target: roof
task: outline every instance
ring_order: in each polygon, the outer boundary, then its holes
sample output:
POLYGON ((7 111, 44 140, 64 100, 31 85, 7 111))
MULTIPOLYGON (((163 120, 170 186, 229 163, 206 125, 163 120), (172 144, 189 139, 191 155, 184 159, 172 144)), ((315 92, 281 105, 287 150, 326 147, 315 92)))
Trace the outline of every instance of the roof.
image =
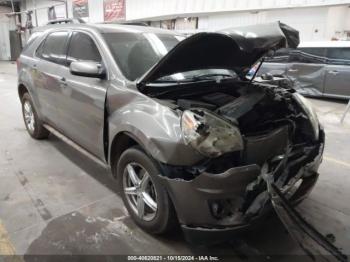
POLYGON ((304 48, 302 47, 350 47, 350 41, 317 41, 313 42, 304 42, 300 43, 300 44, 298 47, 304 48))
POLYGON ((43 31, 51 29, 56 29, 60 28, 65 29, 92 29, 100 32, 101 33, 118 33, 122 32, 139 33, 145 33, 172 34, 177 35, 181 34, 174 31, 146 26, 133 25, 119 24, 90 24, 86 23, 88 24, 60 24, 48 25, 36 28, 33 30, 34 32, 39 31, 43 31))

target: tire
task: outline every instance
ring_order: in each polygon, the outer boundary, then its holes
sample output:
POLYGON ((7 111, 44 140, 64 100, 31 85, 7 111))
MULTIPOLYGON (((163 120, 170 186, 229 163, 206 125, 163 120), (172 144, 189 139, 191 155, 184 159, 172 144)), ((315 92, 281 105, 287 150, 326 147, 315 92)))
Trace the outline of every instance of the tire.
POLYGON ((141 148, 136 146, 128 149, 123 152, 117 164, 117 172, 118 186, 124 203, 131 217, 139 227, 148 232, 154 234, 163 234, 168 232, 174 228, 177 224, 176 214, 172 203, 167 192, 157 177, 160 172, 154 160, 143 152, 141 148), (135 194, 130 192, 126 193, 126 189, 133 188, 134 184, 130 178, 130 165, 140 180, 139 190, 142 191, 135 194), (154 210, 154 203, 149 200, 144 202, 144 212, 142 217, 139 213, 139 199, 149 199, 148 194, 156 204, 156 210, 154 210), (144 189, 147 195, 144 196, 142 192, 144 187, 144 185, 148 179, 148 188, 144 189), (147 205, 151 203, 153 205, 147 205), (148 172, 149 178, 147 175, 148 172))
POLYGON ((21 101, 22 103, 22 112, 23 118, 27 131, 32 138, 37 139, 46 139, 49 135, 50 134, 48 130, 44 128, 42 122, 39 118, 36 110, 34 106, 31 98, 29 94, 30 93, 25 93, 22 97, 21 101))

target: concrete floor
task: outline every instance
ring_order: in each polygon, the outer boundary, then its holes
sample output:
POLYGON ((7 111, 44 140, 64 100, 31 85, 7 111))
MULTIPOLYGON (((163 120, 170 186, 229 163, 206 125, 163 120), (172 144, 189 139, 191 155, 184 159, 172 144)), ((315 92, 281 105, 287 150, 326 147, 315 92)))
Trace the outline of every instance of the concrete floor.
MULTIPOLYGON (((120 198, 115 193, 115 184, 104 169, 95 164, 53 136, 46 141, 35 141, 27 135, 22 119, 16 86, 16 64, 1 62, 0 67, 0 254, 158 254, 203 254, 235 256, 237 261, 249 259, 254 261, 255 256, 266 256, 280 255, 277 261, 288 261, 290 254, 304 254, 289 236, 279 220, 272 215, 260 228, 239 237, 235 237, 228 243, 207 247, 192 246, 184 241, 181 232, 165 237, 156 237, 146 234, 133 223, 127 214, 120 198)), ((309 221, 324 234, 335 234, 335 244, 342 249, 344 253, 350 254, 350 149, 350 113, 342 126, 338 122, 346 104, 338 102, 312 99, 326 130, 327 140, 323 164, 320 169, 320 177, 319 182, 309 198, 298 207, 305 217, 309 221)))

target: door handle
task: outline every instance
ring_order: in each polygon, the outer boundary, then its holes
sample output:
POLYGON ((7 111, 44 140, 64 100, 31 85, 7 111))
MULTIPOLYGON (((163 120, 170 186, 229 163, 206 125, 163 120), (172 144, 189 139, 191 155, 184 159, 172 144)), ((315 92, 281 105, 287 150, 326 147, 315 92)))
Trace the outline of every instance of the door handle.
POLYGON ((337 75, 339 72, 335 70, 331 70, 327 72, 334 75, 337 75))
POLYGON ((61 86, 66 87, 67 85, 66 78, 63 77, 59 79, 59 82, 61 86))
POLYGON ((298 69, 289 69, 288 72, 298 72, 298 69))

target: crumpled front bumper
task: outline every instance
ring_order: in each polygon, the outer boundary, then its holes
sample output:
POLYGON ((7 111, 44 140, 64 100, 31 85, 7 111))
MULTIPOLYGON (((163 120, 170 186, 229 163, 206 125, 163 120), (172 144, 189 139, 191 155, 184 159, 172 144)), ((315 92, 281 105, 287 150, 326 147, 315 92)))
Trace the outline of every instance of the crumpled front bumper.
MULTIPOLYGON (((208 238, 203 237, 210 234, 210 239, 214 241, 230 236, 234 233, 245 229, 253 224, 261 218, 271 207, 270 203, 258 203, 264 200, 263 196, 259 201, 258 197, 250 204, 262 207, 254 217, 247 217, 245 213, 239 210, 245 197, 247 186, 264 172, 257 164, 248 165, 231 168, 222 173, 218 174, 203 173, 190 181, 178 178, 170 178, 163 176, 160 177, 170 196, 177 212, 178 218, 186 237, 188 241, 192 241, 197 243, 203 241, 207 244, 208 238), (214 215, 215 205, 216 201, 229 202, 230 208, 237 211, 224 218, 219 218, 214 215)), ((292 203, 298 203, 310 193, 318 178, 317 171, 322 159, 324 144, 324 133, 322 129, 317 153, 312 161, 302 167, 300 172, 302 181, 296 190, 291 190, 296 181, 281 190, 292 203)), ((266 189, 265 201, 269 199, 268 193, 266 189)))

